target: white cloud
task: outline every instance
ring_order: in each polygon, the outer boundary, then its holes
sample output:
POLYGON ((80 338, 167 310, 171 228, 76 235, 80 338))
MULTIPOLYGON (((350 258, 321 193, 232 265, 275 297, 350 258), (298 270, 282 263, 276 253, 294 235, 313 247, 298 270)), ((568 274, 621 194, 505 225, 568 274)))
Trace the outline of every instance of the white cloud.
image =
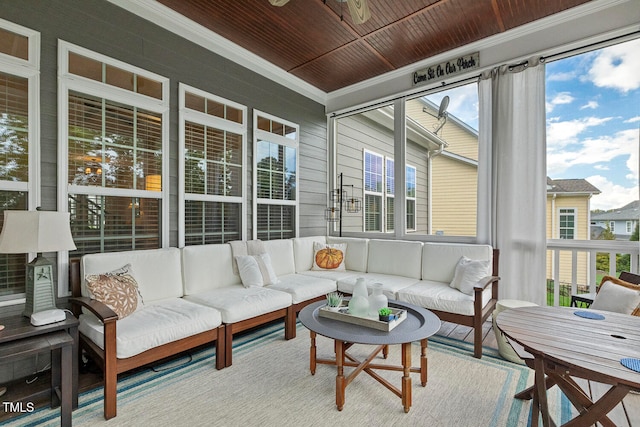
POLYGON ((573 151, 567 150, 564 145, 548 146, 547 155, 547 172, 549 176, 555 176, 561 174, 571 167, 578 165, 602 165, 620 156, 627 156, 626 165, 628 170, 627 179, 638 181, 638 138, 639 132, 635 129, 620 131, 613 136, 605 135, 601 136, 595 139, 588 139, 580 142, 580 147, 573 151))
POLYGON ((640 116, 636 116, 624 121, 624 123, 629 123, 640 122, 640 116))
POLYGON ((596 109, 599 105, 597 101, 589 101, 589 102, 581 107, 580 106, 580 110, 586 109, 588 108, 592 109, 596 109))
POLYGON ((572 72, 566 72, 554 73, 547 76, 547 81, 569 81, 574 79, 577 77, 577 73, 574 71, 570 71, 572 72))
POLYGON ((561 92, 556 94, 554 98, 550 101, 546 102, 546 109, 547 113, 552 112, 556 105, 569 104, 574 101, 575 98, 568 92, 561 92))
POLYGON ((601 164, 597 164, 593 166, 595 168, 593 169, 605 171, 611 170, 610 169, 608 165, 601 164))
POLYGON ((547 146, 553 149, 558 149, 570 144, 578 142, 578 136, 589 128, 603 124, 612 119, 612 118, 586 117, 569 121, 560 121, 556 118, 549 118, 547 125, 547 146))
POLYGON ((595 175, 586 178, 587 181, 596 187, 601 191, 601 194, 593 196, 591 199, 590 206, 591 209, 600 209, 607 210, 621 207, 635 200, 640 199, 640 195, 637 186, 625 187, 621 185, 615 184, 605 177, 600 175, 595 175))
POLYGON ((588 72, 587 77, 595 86, 615 89, 625 93, 640 87, 640 55, 637 54, 640 50, 640 39, 616 45, 603 49, 595 58, 588 72))

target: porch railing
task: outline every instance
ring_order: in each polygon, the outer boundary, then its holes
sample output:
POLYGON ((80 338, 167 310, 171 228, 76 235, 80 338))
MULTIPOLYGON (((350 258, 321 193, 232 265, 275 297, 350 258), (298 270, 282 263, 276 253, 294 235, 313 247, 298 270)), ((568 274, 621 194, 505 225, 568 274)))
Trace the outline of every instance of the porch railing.
MULTIPOLYGON (((571 294, 582 293, 595 293, 599 275, 608 275, 618 277, 617 262, 618 255, 629 255, 629 271, 638 274, 640 251, 640 242, 634 241, 608 240, 578 240, 548 239, 547 244, 547 250, 550 255, 551 269, 551 277, 547 277, 547 292, 553 293, 553 305, 568 305, 568 303, 561 303, 561 287, 566 291, 570 287, 569 299, 571 294), (586 283, 579 283, 578 257, 579 253, 587 253, 586 269, 586 279, 586 283), (596 254, 608 254, 609 262, 609 271, 601 271, 596 269, 596 254), (561 261, 561 254, 567 252, 571 254, 569 263, 561 261), (570 268, 570 276, 567 273, 570 268), (568 275, 570 279, 566 280, 568 275)), ((568 301, 565 297, 563 301, 568 301)))

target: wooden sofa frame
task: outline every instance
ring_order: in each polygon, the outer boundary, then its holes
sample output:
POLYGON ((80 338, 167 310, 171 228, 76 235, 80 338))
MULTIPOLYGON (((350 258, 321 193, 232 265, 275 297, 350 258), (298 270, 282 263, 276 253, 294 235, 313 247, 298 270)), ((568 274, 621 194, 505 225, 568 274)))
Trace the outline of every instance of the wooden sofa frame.
POLYGON ((84 349, 91 358, 99 363, 104 375, 104 418, 108 420, 117 416, 117 375, 124 372, 128 371, 205 344, 216 342, 216 369, 221 369, 226 366, 225 359, 226 354, 230 354, 230 348, 226 350, 227 338, 225 332, 227 327, 223 324, 214 329, 159 346, 125 359, 117 359, 116 354, 116 323, 118 316, 107 306, 95 300, 81 296, 80 261, 76 259, 70 261, 69 270, 72 293, 70 300, 75 316, 79 317, 82 307, 90 311, 104 324, 104 350, 80 333, 80 343, 79 348, 84 349))
POLYGON ((467 326, 472 327, 474 331, 474 357, 478 358, 482 358, 482 346, 483 334, 482 325, 493 312, 498 300, 498 283, 500 279, 498 275, 499 269, 499 249, 493 249, 492 271, 492 275, 485 278, 480 284, 480 286, 474 287, 474 315, 465 315, 435 310, 430 310, 438 316, 441 320, 467 326), (482 304, 482 292, 491 285, 491 299, 483 308, 482 304))

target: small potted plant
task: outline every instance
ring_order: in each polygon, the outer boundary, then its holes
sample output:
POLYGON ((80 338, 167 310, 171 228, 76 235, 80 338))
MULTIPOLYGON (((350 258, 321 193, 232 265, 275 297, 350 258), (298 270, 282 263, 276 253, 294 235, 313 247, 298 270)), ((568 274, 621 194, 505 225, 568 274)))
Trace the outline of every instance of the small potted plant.
POLYGON ((338 311, 341 308, 343 299, 343 295, 341 293, 337 292, 331 292, 327 294, 326 295, 327 302, 327 306, 330 310, 334 311, 338 311))
POLYGON ((382 321, 388 322, 395 319, 397 315, 393 314, 392 315, 392 311, 389 307, 386 307, 379 309, 379 320, 382 321))

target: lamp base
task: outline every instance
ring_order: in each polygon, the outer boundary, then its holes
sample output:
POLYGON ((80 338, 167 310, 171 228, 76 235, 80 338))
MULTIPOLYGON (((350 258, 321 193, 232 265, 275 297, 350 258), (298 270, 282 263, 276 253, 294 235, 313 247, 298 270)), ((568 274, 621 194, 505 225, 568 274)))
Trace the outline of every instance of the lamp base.
POLYGON ((53 280, 53 264, 39 253, 34 260, 27 264, 27 269, 26 274, 27 278, 26 289, 26 299, 25 308, 22 314, 29 318, 33 313, 49 309, 56 308, 55 301, 55 296, 53 280))

